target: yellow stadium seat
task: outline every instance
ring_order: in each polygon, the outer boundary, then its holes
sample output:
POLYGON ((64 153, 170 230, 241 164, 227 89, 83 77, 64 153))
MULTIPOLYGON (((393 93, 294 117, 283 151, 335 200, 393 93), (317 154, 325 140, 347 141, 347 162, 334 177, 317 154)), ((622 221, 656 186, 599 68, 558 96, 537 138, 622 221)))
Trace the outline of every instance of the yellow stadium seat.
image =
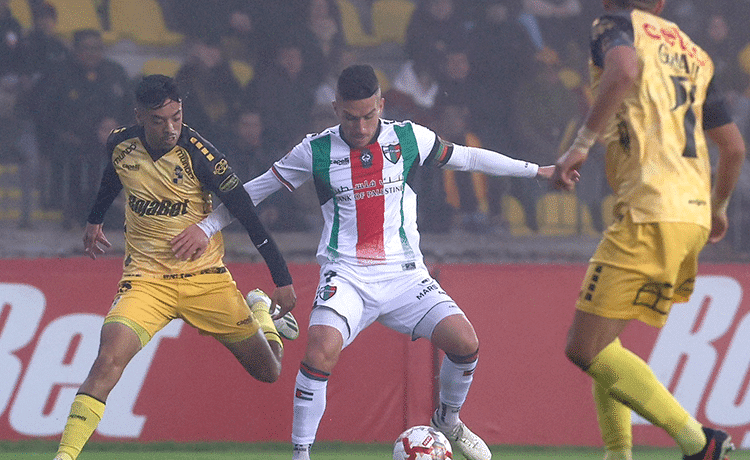
POLYGON ((8 5, 14 18, 16 18, 21 25, 25 30, 32 28, 33 22, 31 11, 28 0, 10 0, 8 5))
POLYGON ((355 48, 376 46, 380 44, 379 38, 374 35, 369 34, 364 31, 359 13, 356 6, 349 0, 337 0, 338 7, 341 15, 344 37, 347 45, 355 48))
POLYGON ((594 229, 590 212, 587 205, 579 201, 574 193, 566 192, 551 192, 544 194, 536 203, 536 214, 539 235, 554 236, 570 236, 580 234, 595 235, 599 233, 594 229))
POLYGON ((233 74, 240 84, 243 87, 247 85, 252 79, 254 75, 254 70, 252 66, 246 62, 239 60, 234 59, 230 61, 230 66, 233 74))
POLYGON ((406 33, 412 15, 416 7, 415 3, 410 0, 375 0, 372 6, 372 18, 374 35, 382 42, 391 42, 403 45, 406 40, 406 33))
POLYGON ((511 195, 506 194, 502 196, 501 201, 502 216, 505 221, 512 236, 525 236, 530 235, 534 232, 527 226, 526 214, 519 200, 511 195))
POLYGON ((182 64, 180 60, 171 58, 150 58, 144 62, 141 71, 143 75, 161 74, 166 76, 175 77, 182 64))
POLYGON ((384 94, 391 88, 391 83, 389 78, 385 72, 378 68, 373 68, 381 88, 381 92, 384 94))
POLYGON ((47 0, 56 8, 58 17, 57 32, 63 39, 67 40, 71 39, 75 31, 83 29, 92 29, 102 31, 101 22, 97 12, 96 7, 92 1, 88 0, 47 0))
POLYGON ((183 35, 168 29, 165 23, 161 6, 157 0, 109 0, 109 15, 111 32, 120 39, 127 38, 141 45, 158 46, 173 46, 181 44, 184 39, 183 35))

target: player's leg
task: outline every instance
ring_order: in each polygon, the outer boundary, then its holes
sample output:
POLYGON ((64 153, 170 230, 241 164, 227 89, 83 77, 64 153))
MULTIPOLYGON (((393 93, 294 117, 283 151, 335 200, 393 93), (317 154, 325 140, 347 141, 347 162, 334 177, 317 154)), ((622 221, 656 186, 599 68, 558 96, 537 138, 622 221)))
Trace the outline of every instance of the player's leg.
POLYGON ((606 450, 604 460, 632 460, 632 442, 631 409, 615 399, 612 395, 595 380, 593 380, 592 391, 597 412, 597 419, 606 450))
POLYGON ((701 426, 679 403, 656 377, 647 364, 639 357, 622 346, 619 341, 614 339, 601 350, 596 352, 601 340, 608 335, 601 331, 609 331, 610 335, 624 327, 623 320, 613 320, 577 310, 571 327, 566 353, 569 359, 594 378, 604 390, 653 424, 662 428, 679 444, 685 454, 693 454, 701 450, 706 442, 701 426))
POLYGON ((408 335, 413 339, 426 338, 446 353, 441 365, 439 387, 440 404, 430 422, 448 437, 453 447, 472 460, 491 458, 491 452, 482 439, 470 431, 459 418, 459 412, 467 397, 478 360, 479 342, 473 327, 461 310, 451 298, 430 275, 426 269, 417 269, 389 281, 378 290, 377 296, 382 310, 377 321, 389 328, 408 335))
POLYGON ((245 339, 238 341, 226 341, 220 338, 219 341, 234 355, 237 360, 252 377, 259 381, 267 383, 272 383, 279 379, 282 366, 281 356, 283 355, 283 350, 278 343, 273 347, 261 329, 258 329, 255 334, 245 339))
POLYGON ((292 442, 294 447, 293 460, 308 460, 310 456, 310 448, 314 442, 318 428, 326 408, 328 380, 340 356, 342 349, 352 342, 360 330, 370 322, 362 320, 364 304, 360 290, 361 284, 348 281, 347 277, 337 274, 335 270, 323 267, 315 301, 310 317, 305 354, 296 377, 293 404, 292 442))
POLYGON ((346 328, 345 322, 335 313, 330 309, 318 307, 312 311, 305 355, 296 378, 293 405, 294 411, 291 437, 294 448, 294 460, 309 460, 309 451, 315 439, 318 428, 326 408, 328 380, 339 358, 343 345, 343 338, 340 327, 346 328), (328 325, 332 323, 339 325, 335 327, 328 325))
POLYGON ((176 309, 180 317, 203 333, 214 337, 228 349, 248 373, 257 380, 269 383, 275 382, 281 374, 283 351, 283 345, 269 312, 270 302, 262 291, 257 291, 258 295, 245 297, 238 289, 230 273, 225 271, 214 273, 208 273, 190 277, 179 281, 181 295, 176 309), (253 304, 248 306, 248 300, 253 304))
POLYGON ((105 322, 102 328, 100 345, 98 354, 87 377, 79 389, 70 411, 61 439, 57 453, 56 459, 63 460, 75 460, 98 425, 103 415, 106 400, 110 392, 119 380, 126 366, 142 346, 141 338, 133 329, 119 322, 105 322))
POLYGON ((481 438, 469 430, 459 417, 460 411, 467 397, 478 360, 479 342, 472 325, 463 314, 454 314, 444 318, 435 326, 431 339, 432 343, 445 352, 440 371, 439 406, 431 420, 431 424, 444 433, 455 447, 459 449, 465 457, 471 460, 486 460, 491 458, 490 450, 481 438))

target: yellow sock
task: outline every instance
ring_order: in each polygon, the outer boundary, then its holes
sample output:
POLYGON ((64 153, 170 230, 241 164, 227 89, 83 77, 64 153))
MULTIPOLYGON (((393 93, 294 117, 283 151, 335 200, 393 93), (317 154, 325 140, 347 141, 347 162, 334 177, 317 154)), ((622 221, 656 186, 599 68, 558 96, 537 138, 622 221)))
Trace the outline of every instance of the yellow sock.
POLYGON ((69 455, 72 460, 77 458, 85 444, 99 424, 104 412, 105 404, 85 394, 78 394, 74 399, 66 425, 63 432, 58 450, 58 455, 65 454, 69 455))
POLYGON ((280 336, 273 322, 267 306, 264 302, 260 301, 253 304, 250 308, 253 315, 260 324, 261 328, 264 332, 266 338, 269 342, 273 341, 278 343, 283 350, 283 344, 280 336))
POLYGON ((605 459, 615 460, 631 458, 632 445, 631 410, 623 404, 611 397, 604 387, 603 387, 594 379, 592 391, 597 411, 597 418, 603 441, 608 453, 605 459))
POLYGON ((646 362, 630 351, 622 347, 619 340, 615 340, 597 355, 587 371, 609 394, 613 398, 630 408, 653 424, 662 428, 670 435, 681 448, 685 455, 691 455, 700 451, 705 444, 706 440, 700 424, 684 409, 674 397, 658 380, 646 362))

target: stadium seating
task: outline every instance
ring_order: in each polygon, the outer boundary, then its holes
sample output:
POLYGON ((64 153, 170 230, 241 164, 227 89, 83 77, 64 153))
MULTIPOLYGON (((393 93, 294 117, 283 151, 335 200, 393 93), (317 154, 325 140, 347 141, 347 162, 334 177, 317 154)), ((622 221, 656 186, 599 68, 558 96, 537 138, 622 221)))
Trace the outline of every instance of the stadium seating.
POLYGON ((28 0, 10 0, 8 5, 14 18, 16 18, 23 28, 26 30, 30 29, 33 25, 32 16, 30 6, 28 0))
POLYGON ((102 25, 96 7, 92 1, 88 0, 47 0, 56 8, 58 16, 57 31, 61 38, 66 40, 70 40, 76 30, 85 29, 92 29, 102 31, 102 25))
POLYGON ((337 0, 337 2, 341 16, 345 42, 349 46, 357 48, 377 46, 381 43, 380 39, 373 34, 369 34, 364 30, 359 13, 356 6, 349 0, 337 0))
POLYGON ((172 58, 153 57, 146 60, 143 65, 141 71, 142 75, 160 74, 172 77, 176 76, 177 72, 182 64, 180 60, 172 58))
POLYGON ((527 226, 526 214, 521 204, 518 199, 508 194, 504 194, 501 199, 502 216, 505 222, 507 223, 509 232, 513 236, 527 236, 533 233, 531 229, 527 226))
POLYGON ((413 1, 409 0, 375 0, 372 6, 373 33, 382 42, 392 42, 401 45, 405 43, 407 29, 412 15, 416 7, 413 1))
POLYGON ((129 39, 140 45, 166 47, 178 45, 184 41, 184 35, 168 29, 165 23, 161 6, 157 0, 109 0, 110 33, 117 39, 129 39))
POLYGON ((581 234, 593 236, 598 234, 593 225, 590 211, 586 205, 577 199, 576 194, 569 192, 548 192, 537 201, 536 210, 536 215, 539 234, 547 236, 569 236, 581 234))
POLYGON ((247 85, 252 79, 254 75, 254 70, 252 66, 246 62, 241 60, 234 59, 230 61, 230 66, 233 74, 240 84, 243 87, 247 85))

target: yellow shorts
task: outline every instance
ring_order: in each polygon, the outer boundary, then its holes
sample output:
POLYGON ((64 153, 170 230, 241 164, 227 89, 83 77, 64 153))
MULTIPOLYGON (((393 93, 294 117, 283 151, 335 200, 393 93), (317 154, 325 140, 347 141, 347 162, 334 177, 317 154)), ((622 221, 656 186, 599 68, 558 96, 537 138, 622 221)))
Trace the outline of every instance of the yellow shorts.
POLYGON ((109 322, 118 322, 127 325, 137 333, 143 346, 160 330, 174 319, 181 319, 197 329, 203 334, 213 336, 223 343, 234 343, 250 337, 256 333, 260 326, 252 314, 230 273, 225 269, 220 273, 200 274, 168 278, 125 276, 121 280, 111 308, 105 319, 105 324, 109 322))
POLYGON ((676 222, 666 222, 637 224, 627 215, 604 231, 603 238, 591 259, 584 279, 576 306, 578 310, 613 319, 636 319, 658 328, 664 325, 673 303, 686 302, 692 293, 698 266, 698 256, 708 238, 709 230, 696 224, 676 222))

